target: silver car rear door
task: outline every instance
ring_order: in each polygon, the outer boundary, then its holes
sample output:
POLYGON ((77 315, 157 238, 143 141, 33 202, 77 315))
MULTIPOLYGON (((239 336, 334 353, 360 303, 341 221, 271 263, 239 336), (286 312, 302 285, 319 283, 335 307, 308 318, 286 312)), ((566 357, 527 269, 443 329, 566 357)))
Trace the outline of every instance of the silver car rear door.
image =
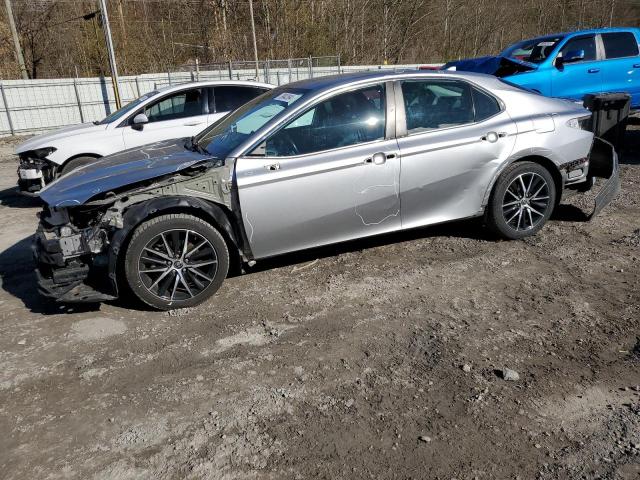
MULTIPOLYGON (((273 134, 250 155, 239 158, 236 164, 236 178, 244 226, 254 257, 258 258, 400 229, 400 199, 399 194, 400 162, 396 140, 393 136, 395 117, 392 100, 386 104, 385 84, 375 84, 346 92, 342 91, 320 101, 273 134), (385 124, 385 117, 391 120, 385 124)), ((386 89, 394 87, 389 81, 386 89)))
POLYGON ((473 216, 481 213, 483 197, 495 172, 508 157, 513 149, 517 128, 499 100, 488 92, 461 79, 424 78, 417 80, 410 79, 396 83, 398 111, 398 142, 402 159, 401 188, 402 228, 410 228, 473 216))

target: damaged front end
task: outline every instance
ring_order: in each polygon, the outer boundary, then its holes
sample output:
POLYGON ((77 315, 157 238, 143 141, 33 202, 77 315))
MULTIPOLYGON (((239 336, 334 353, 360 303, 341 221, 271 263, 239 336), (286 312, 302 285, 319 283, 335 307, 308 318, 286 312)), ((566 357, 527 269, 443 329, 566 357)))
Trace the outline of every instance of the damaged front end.
POLYGON ((91 208, 85 209, 77 207, 73 209, 63 208, 56 209, 46 208, 40 213, 40 223, 36 232, 32 247, 37 266, 36 271, 40 292, 45 296, 64 302, 97 302, 116 298, 117 294, 108 275, 108 257, 109 233, 102 223, 104 212, 91 208))
POLYGON ((57 165, 45 158, 56 150, 53 148, 43 148, 41 149, 27 151, 19 154, 18 181, 19 190, 23 193, 29 195, 35 195, 56 177, 57 169, 57 165))
POLYGON ((117 298, 119 269, 129 236, 140 223, 165 211, 191 211, 214 222, 232 243, 238 245, 242 244, 241 235, 225 213, 231 211, 231 180, 234 162, 226 163, 203 154, 185 149, 183 142, 173 140, 106 157, 103 161, 69 173, 49 185, 39 195, 45 204, 33 244, 40 293, 61 302, 99 302, 117 298))

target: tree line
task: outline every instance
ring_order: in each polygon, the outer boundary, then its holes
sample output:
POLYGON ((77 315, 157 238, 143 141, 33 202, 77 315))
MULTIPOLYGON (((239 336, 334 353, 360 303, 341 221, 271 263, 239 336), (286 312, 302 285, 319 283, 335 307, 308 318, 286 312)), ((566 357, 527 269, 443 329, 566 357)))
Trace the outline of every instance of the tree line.
MULTIPOLYGON (((253 0, 259 59, 280 59, 330 55, 340 55, 342 64, 431 63, 473 56, 495 54, 509 44, 521 39, 541 34, 593 27, 638 25, 640 21, 640 2, 633 0, 253 0)), ((107 4, 120 75, 176 70, 185 64, 222 62, 254 59, 248 0, 108 0, 107 4)), ((109 75, 108 59, 96 0, 11 0, 15 22, 28 73, 31 78, 109 75)), ((19 78, 20 74, 5 8, 0 8, 0 78, 19 78)))

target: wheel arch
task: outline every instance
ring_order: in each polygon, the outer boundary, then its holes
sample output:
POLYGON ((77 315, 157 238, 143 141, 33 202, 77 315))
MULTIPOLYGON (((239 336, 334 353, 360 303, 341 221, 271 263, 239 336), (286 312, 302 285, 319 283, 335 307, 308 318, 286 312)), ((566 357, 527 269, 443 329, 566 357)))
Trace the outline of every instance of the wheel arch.
POLYGON ((98 159, 104 156, 99 154, 93 153, 78 153, 80 154, 75 154, 71 156, 66 159, 61 163, 56 165, 56 170, 59 174, 62 170, 69 162, 79 158, 86 157, 97 159, 98 159))
POLYGON ((485 209, 493 192, 496 183, 498 179, 506 169, 508 167, 513 164, 527 161, 536 163, 545 168, 551 175, 554 181, 554 185, 556 189, 556 198, 554 207, 558 205, 561 199, 564 185, 562 176, 557 166, 553 161, 546 157, 538 154, 533 154, 520 157, 511 161, 504 163, 501 167, 494 175, 485 193, 482 205, 483 210, 485 209))
POLYGON ((208 222, 219 230, 227 244, 230 256, 230 274, 234 274, 240 271, 245 253, 243 249, 242 236, 238 231, 238 225, 234 215, 226 206, 196 197, 172 196, 170 197, 160 197, 133 205, 126 210, 123 215, 123 228, 118 230, 111 239, 108 263, 108 273, 113 288, 116 294, 119 290, 119 278, 123 271, 122 264, 124 256, 119 254, 126 250, 136 228, 144 222, 162 215, 179 213, 192 215, 208 222))

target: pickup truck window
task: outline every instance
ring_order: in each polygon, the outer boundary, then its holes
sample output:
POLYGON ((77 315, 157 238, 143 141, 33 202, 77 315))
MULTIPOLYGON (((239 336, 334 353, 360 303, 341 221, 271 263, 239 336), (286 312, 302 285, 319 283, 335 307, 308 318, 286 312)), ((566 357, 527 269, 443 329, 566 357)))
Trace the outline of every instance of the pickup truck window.
POLYGON ((542 63, 551 53, 557 45, 564 37, 560 36, 550 36, 524 40, 513 45, 504 50, 500 55, 536 64, 542 63))
POLYGON ((604 45, 606 57, 608 59, 630 57, 638 55, 638 43, 633 33, 629 32, 614 32, 612 33, 605 33, 601 34, 604 45))
POLYGON ((597 60, 595 37, 594 35, 587 35, 589 36, 576 37, 569 40, 562 48, 559 55, 566 59, 567 54, 571 52, 584 51, 584 57, 582 61, 593 61, 597 60))

